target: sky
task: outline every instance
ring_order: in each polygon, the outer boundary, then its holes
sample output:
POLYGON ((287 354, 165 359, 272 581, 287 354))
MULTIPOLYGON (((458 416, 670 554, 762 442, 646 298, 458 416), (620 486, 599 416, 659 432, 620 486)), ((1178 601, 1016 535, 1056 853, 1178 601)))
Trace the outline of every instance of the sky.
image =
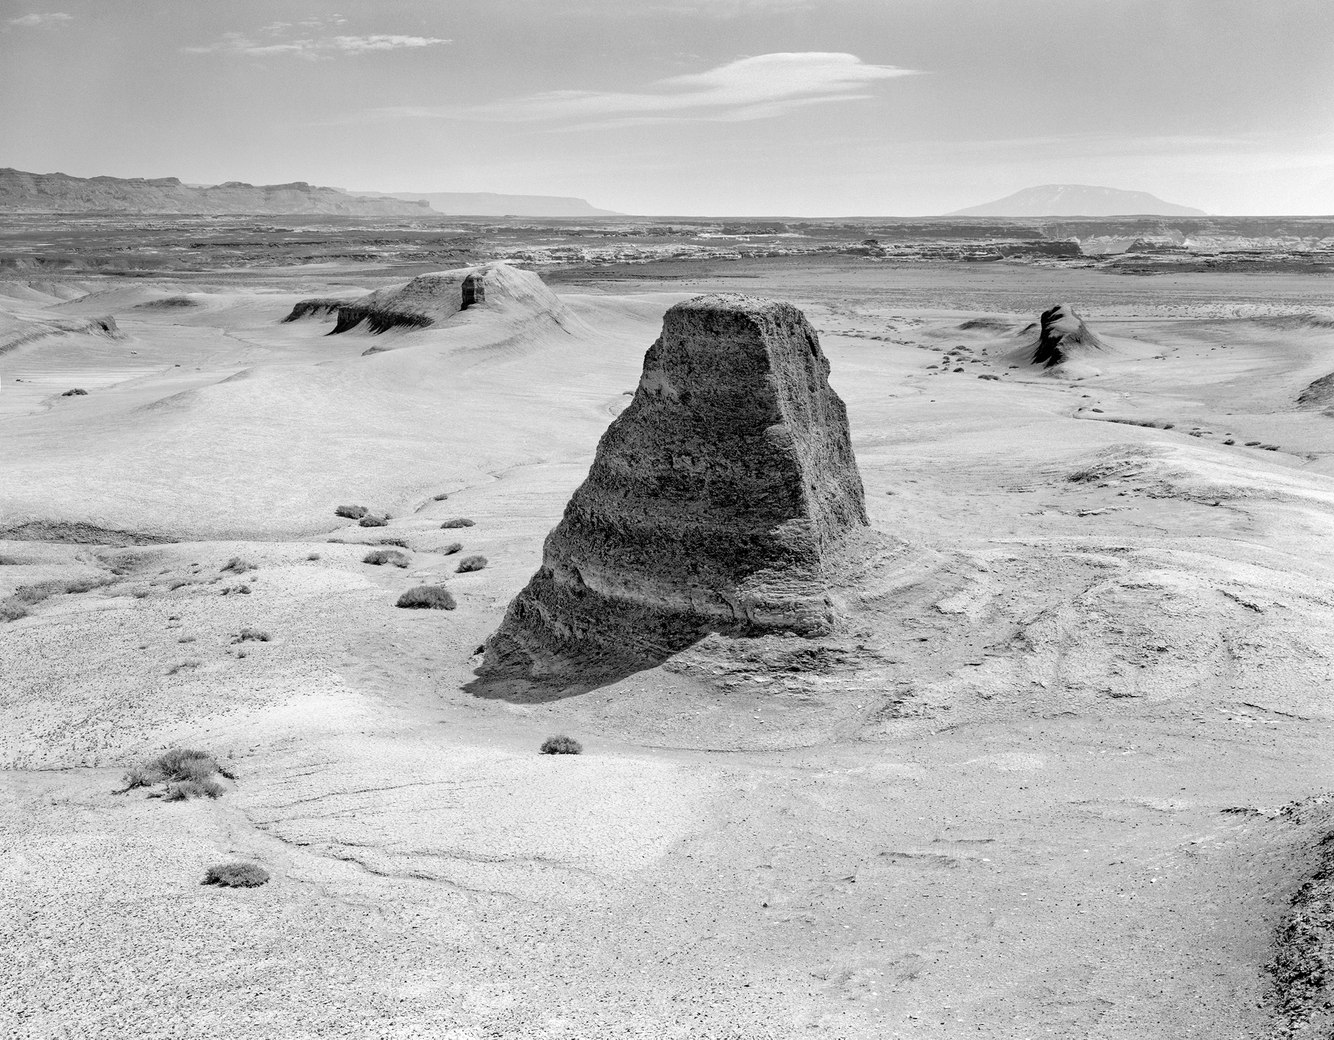
POLYGON ((329 0, 0 0, 0 166, 81 176, 177 176, 190 183, 304 181, 359 190, 467 191, 578 196, 600 207, 636 214, 838 216, 940 214, 1048 183, 1079 183, 1137 190, 1217 214, 1334 214, 1334 0, 329 0))

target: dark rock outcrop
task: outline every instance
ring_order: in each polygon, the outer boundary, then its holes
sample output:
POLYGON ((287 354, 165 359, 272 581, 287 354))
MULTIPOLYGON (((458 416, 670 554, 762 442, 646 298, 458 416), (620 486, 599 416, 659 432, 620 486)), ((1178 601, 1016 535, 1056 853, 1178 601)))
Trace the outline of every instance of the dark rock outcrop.
POLYGON ((1051 368, 1092 352, 1105 350, 1106 346, 1088 327, 1084 321, 1069 304, 1058 304, 1041 313, 1040 330, 1038 342, 1031 347, 1031 364, 1051 368))
POLYGON ((299 301, 282 321, 289 322, 308 317, 335 316, 335 325, 328 335, 336 335, 360 328, 377 335, 393 329, 422 329, 446 323, 464 310, 504 321, 511 325, 572 331, 581 324, 535 274, 501 263, 423 274, 402 285, 385 288, 351 300, 322 297, 299 301))
POLYGON ((589 683, 657 664, 711 632, 738 635, 783 632, 812 636, 828 633, 836 624, 829 579, 847 537, 867 525, 862 485, 850 444, 845 405, 828 384, 829 366, 814 331, 800 311, 788 304, 729 294, 698 297, 668 310, 661 335, 646 354, 641 380, 632 402, 605 432, 587 479, 571 498, 562 520, 546 539, 542 566, 510 606, 502 625, 486 645, 481 675, 589 683))

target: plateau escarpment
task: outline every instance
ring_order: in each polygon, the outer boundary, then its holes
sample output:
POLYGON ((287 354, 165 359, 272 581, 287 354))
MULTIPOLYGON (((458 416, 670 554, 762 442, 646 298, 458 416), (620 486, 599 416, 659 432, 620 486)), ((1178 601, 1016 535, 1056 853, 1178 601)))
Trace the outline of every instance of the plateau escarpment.
POLYGON ((8 168, 0 169, 0 213, 225 214, 321 214, 356 217, 406 216, 423 218, 433 213, 425 203, 395 198, 354 196, 338 189, 297 182, 274 185, 255 185, 234 181, 216 185, 189 185, 174 177, 156 178, 74 177, 62 173, 38 174, 8 168))
POLYGON ((829 364, 805 315, 789 304, 728 294, 699 297, 669 309, 660 336, 645 355, 642 377, 632 402, 604 433, 588 477, 568 503, 562 520, 546 539, 542 566, 511 604, 502 625, 486 645, 481 675, 561 681, 594 681, 657 664, 711 632, 735 635, 787 632, 810 636, 831 632, 836 621, 829 585, 845 540, 867 525, 862 484, 852 451, 845 407, 828 382, 829 364))

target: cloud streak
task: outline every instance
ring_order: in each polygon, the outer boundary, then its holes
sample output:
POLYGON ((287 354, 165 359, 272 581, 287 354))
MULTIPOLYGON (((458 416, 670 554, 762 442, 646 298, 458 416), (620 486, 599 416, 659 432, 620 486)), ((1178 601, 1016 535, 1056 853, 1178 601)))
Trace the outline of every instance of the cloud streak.
POLYGON ((72 15, 61 12, 54 12, 50 13, 33 13, 8 20, 8 24, 19 27, 30 28, 40 27, 55 28, 66 26, 74 20, 72 15))
POLYGON ((552 91, 475 106, 409 107, 377 110, 376 114, 389 117, 444 118, 523 123, 576 123, 571 129, 587 126, 618 126, 684 120, 734 122, 772 118, 811 105, 873 98, 877 86, 888 80, 916 74, 915 70, 865 63, 853 54, 824 52, 784 52, 747 57, 707 71, 661 79, 636 92, 552 91))
POLYGON ((360 55, 402 50, 414 50, 450 44, 451 40, 442 38, 399 34, 336 34, 329 31, 347 22, 340 15, 328 20, 308 20, 300 22, 274 22, 261 28, 254 36, 236 32, 227 33, 220 39, 210 44, 181 48, 185 53, 202 54, 228 54, 262 58, 275 57, 296 57, 311 61, 324 60, 346 55, 360 55))

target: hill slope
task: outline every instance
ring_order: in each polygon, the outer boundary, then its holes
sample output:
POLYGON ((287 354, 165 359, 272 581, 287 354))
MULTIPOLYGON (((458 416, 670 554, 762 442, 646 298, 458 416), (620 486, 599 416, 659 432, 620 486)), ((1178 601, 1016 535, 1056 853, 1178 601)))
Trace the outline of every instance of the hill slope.
POLYGON ((488 192, 468 193, 456 192, 410 193, 387 193, 394 199, 426 202, 434 211, 459 216, 497 216, 506 215, 548 217, 611 216, 616 212, 593 207, 584 199, 569 197, 497 194, 488 192))
POLYGON ((3 167, 0 171, 0 213, 63 213, 108 212, 146 214, 286 214, 309 213, 350 216, 429 215, 431 211, 426 204, 381 196, 356 196, 333 188, 313 186, 305 182, 258 186, 236 181, 212 186, 188 186, 175 177, 157 178, 74 177, 62 173, 36 174, 3 167))
POLYGON ((1166 202, 1146 192, 1128 191, 1108 187, 1066 184, 1062 185, 1045 185, 1028 188, 996 201, 952 212, 947 216, 1008 216, 1015 217, 1148 215, 1205 216, 1201 210, 1166 202))

